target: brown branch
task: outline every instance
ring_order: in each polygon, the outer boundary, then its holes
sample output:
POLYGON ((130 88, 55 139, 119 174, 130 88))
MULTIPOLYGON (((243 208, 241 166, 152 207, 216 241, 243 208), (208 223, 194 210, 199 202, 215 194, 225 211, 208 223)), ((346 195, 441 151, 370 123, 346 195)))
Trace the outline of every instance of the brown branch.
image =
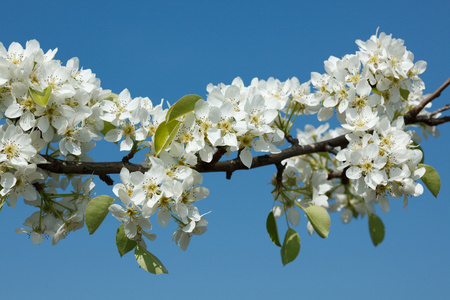
POLYGON ((38 167, 44 170, 55 173, 66 174, 89 174, 102 176, 110 174, 119 174, 122 168, 125 167, 132 172, 133 171, 139 171, 144 172, 148 169, 140 165, 127 162, 92 162, 70 161, 59 160, 47 155, 42 156, 50 163, 44 164, 39 164, 38 167))
POLYGON ((431 114, 426 114, 428 115, 421 116, 417 116, 416 119, 417 122, 426 124, 430 126, 435 126, 443 124, 447 122, 450 122, 450 116, 446 116, 439 118, 433 118, 433 115, 431 114))
POLYGON ((285 137, 288 142, 292 145, 297 145, 299 143, 298 139, 294 139, 291 135, 288 135, 285 137))
POLYGON ((450 104, 447 104, 445 105, 439 109, 438 109, 435 111, 429 113, 429 115, 433 116, 437 114, 450 109, 450 104))
MULTIPOLYGON (((108 184, 112 184, 112 180, 106 175, 111 174, 119 174, 123 167, 127 168, 130 172, 137 171, 145 172, 149 169, 138 164, 134 164, 127 161, 127 156, 122 162, 82 162, 66 161, 43 155, 43 157, 50 163, 37 165, 42 169, 50 172, 64 174, 88 174, 97 175, 108 184)), ((296 156, 321 152, 337 153, 336 147, 345 148, 349 143, 343 134, 341 136, 327 140, 307 145, 299 145, 296 139, 288 139, 292 146, 276 154, 270 154, 253 157, 251 169, 274 164, 279 166, 283 160, 296 156)), ((418 113, 430 102, 439 96, 442 91, 450 85, 450 77, 445 83, 426 99, 404 116, 405 124, 424 123, 433 126, 439 125, 450 121, 450 117, 433 118, 433 116, 439 112, 449 109, 448 105, 434 112, 418 116, 418 113)), ((213 161, 209 163, 199 162, 193 169, 203 173, 212 172, 225 172, 228 180, 234 171, 239 170, 248 169, 239 158, 226 161, 219 161, 226 151, 220 148, 215 154, 213 161)))
MULTIPOLYGON (((38 167, 49 172, 64 174, 89 174, 103 176, 109 174, 119 174, 122 168, 126 167, 130 172, 137 171, 145 172, 149 169, 137 164, 122 162, 92 162, 66 161, 43 155, 43 157, 50 163, 46 164, 39 164, 38 167)), ((338 147, 345 147, 348 143, 344 135, 328 140, 308 145, 296 145, 286 149, 276 154, 270 154, 254 157, 252 161, 251 169, 273 164, 277 164, 288 158, 300 155, 321 152, 327 152, 327 149, 338 147)), ((236 170, 248 169, 241 161, 239 157, 228 161, 220 161, 211 163, 199 162, 193 169, 202 172, 226 172, 228 177, 236 170)))
POLYGON ((409 111, 404 117, 405 123, 408 124, 414 123, 414 121, 419 113, 421 112, 426 105, 435 99, 440 96, 441 92, 450 85, 450 78, 448 78, 446 82, 440 86, 437 90, 428 97, 425 99, 418 105, 409 111))
MULTIPOLYGON (((322 152, 327 152, 329 148, 343 147, 347 146, 348 142, 344 135, 332 139, 308 145, 294 145, 276 154, 270 154, 253 157, 251 168, 252 169, 273 164, 279 164, 285 159, 301 155, 322 152)), ((240 161, 239 157, 235 159, 226 161, 220 161, 214 164, 208 163, 199 163, 194 167, 197 171, 205 173, 210 172, 231 172, 238 170, 249 169, 240 161)))
POLYGON ((276 178, 277 184, 277 186, 282 186, 282 182, 283 176, 282 176, 285 169, 285 165, 281 164, 282 163, 278 163, 276 164, 277 172, 276 178))

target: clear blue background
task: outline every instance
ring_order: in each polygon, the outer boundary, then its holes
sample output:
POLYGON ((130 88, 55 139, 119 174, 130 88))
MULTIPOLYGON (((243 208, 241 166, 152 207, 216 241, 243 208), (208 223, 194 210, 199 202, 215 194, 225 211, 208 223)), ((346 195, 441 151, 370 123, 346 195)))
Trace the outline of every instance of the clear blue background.
MULTIPOLYGON (((265 230, 265 221, 272 204, 270 178, 275 171, 274 167, 235 173, 229 182, 223 174, 205 174, 204 183, 212 195, 198 204, 202 212, 210 211, 208 231, 202 236, 193 238, 187 252, 180 251, 171 239, 175 223, 163 230, 153 221, 158 238, 148 248, 161 259, 169 270, 169 275, 154 276, 139 269, 131 253, 121 259, 115 247, 115 233, 119 222, 110 216, 92 237, 84 228, 54 246, 48 241, 34 247, 27 237, 13 232, 32 211, 22 204, 16 209, 5 207, 0 214, 0 299, 126 299, 130 298, 195 299, 282 299, 286 297, 312 299, 448 299, 450 271, 449 254, 450 203, 449 170, 450 124, 440 125, 441 137, 423 142, 427 163, 435 167, 441 175, 442 187, 437 200, 427 191, 420 197, 411 199, 407 211, 403 210, 401 200, 391 200, 391 212, 381 216, 386 226, 386 237, 381 245, 375 248, 370 240, 366 218, 342 226, 338 214, 333 214, 330 236, 325 240, 307 234, 305 217, 296 229, 300 232, 302 248, 296 261, 283 268, 278 248, 271 243, 265 230)), ((229 83, 238 75, 248 84, 253 77, 264 79, 272 76, 281 80, 296 76, 303 82, 309 80, 311 71, 324 72, 323 63, 331 54, 338 57, 357 51, 356 39, 367 40, 378 29, 406 41, 406 47, 415 54, 415 59, 428 61, 428 69, 422 76, 430 94, 449 77, 449 19, 450 5, 448 1, 242 1, 163 1, 108 1, 4 1, 1 6, 0 40, 7 48, 14 40, 24 45, 27 40, 37 39, 44 50, 59 48, 56 58, 64 62, 74 56, 79 57, 83 67, 92 69, 102 81, 102 86, 117 93, 128 87, 133 97, 148 96, 156 104, 163 98, 172 103, 185 94, 195 93, 204 96, 207 83, 229 83)), ((123 156, 114 145, 101 144, 92 154, 99 161, 119 160, 123 156)), ((450 89, 435 101, 435 108, 450 102, 450 89)), ((97 194, 111 194, 110 189, 97 180, 97 194)), ((302 128, 309 120, 299 120, 298 126, 302 128)))

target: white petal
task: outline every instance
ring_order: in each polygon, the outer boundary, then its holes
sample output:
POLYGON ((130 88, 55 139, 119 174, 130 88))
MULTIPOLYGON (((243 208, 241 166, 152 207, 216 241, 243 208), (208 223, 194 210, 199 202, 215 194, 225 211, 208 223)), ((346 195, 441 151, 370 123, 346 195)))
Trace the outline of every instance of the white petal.
POLYGON ((5 189, 8 189, 14 186, 16 182, 17 181, 15 176, 13 174, 9 173, 6 173, 2 174, 0 182, 1 186, 5 189))
POLYGON ((190 233, 194 230, 196 223, 195 225, 195 221, 191 221, 189 224, 182 228, 183 231, 189 233, 190 233))
POLYGON ((184 251, 186 250, 190 242, 191 236, 190 234, 184 233, 181 237, 179 241, 179 247, 184 251))
POLYGON ((299 224, 300 218, 300 214, 298 210, 293 208, 290 208, 288 212, 288 217, 289 221, 293 226, 297 226, 299 224))
POLYGON ((166 227, 169 223, 171 219, 171 215, 169 210, 167 208, 163 207, 158 211, 157 218, 157 220, 159 224, 163 227, 166 227))
POLYGON ((109 141, 110 142, 115 142, 119 141, 122 137, 123 134, 121 130, 117 129, 113 129, 109 131, 108 132, 105 136, 105 140, 109 141))
POLYGON ((284 213, 285 212, 284 210, 284 206, 280 205, 278 205, 274 207, 273 210, 274 217, 277 218, 281 217, 284 213))
POLYGON ((346 176, 351 179, 357 179, 361 177, 361 169, 356 167, 350 167, 346 172, 346 176))
POLYGON ((26 111, 22 116, 19 123, 21 127, 24 131, 27 131, 32 128, 35 124, 35 119, 34 114, 30 113, 32 112, 26 111))
POLYGON ((43 239, 44 241, 44 236, 41 234, 34 232, 32 232, 30 236, 31 240, 34 245, 38 245, 38 244, 42 243, 43 239))
POLYGON ((13 119, 21 116, 23 112, 22 108, 16 103, 14 103, 9 106, 8 107, 5 112, 5 116, 8 118, 9 118, 13 119))
POLYGON ((347 208, 341 212, 340 217, 343 224, 347 224, 348 223, 352 220, 353 216, 353 214, 351 210, 347 208))
POLYGON ((333 110, 329 108, 322 107, 319 111, 318 113, 318 117, 319 121, 325 121, 329 119, 333 116, 333 110))
POLYGON ((247 168, 251 168, 252 162, 252 155, 249 149, 248 148, 244 148, 246 149, 242 150, 239 156, 242 162, 247 168))
POLYGON ((379 196, 379 204, 382 212, 384 213, 388 213, 389 211, 389 200, 387 196, 386 195, 383 195, 379 196))
POLYGON ((143 229, 148 231, 152 229, 152 226, 150 220, 141 215, 139 215, 138 218, 138 222, 140 227, 143 229))
POLYGON ((133 239, 136 236, 137 232, 137 227, 135 223, 131 221, 127 221, 129 222, 124 222, 124 228, 125 234, 129 239, 133 239))

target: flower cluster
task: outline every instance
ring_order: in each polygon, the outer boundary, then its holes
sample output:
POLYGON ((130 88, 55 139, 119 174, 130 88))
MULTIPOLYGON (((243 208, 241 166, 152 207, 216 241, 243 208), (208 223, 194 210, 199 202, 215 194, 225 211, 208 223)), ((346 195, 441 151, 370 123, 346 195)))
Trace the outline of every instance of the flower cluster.
POLYGON ((186 250, 189 243, 191 234, 197 234, 205 232, 207 223, 200 214, 194 203, 208 196, 209 192, 206 188, 200 186, 203 177, 190 167, 170 165, 162 159, 151 157, 151 168, 146 172, 130 172, 125 167, 121 171, 120 176, 122 183, 116 184, 113 189, 114 194, 120 199, 123 205, 115 204, 111 205, 109 209, 113 215, 124 224, 125 235, 130 239, 139 241, 141 245, 145 245, 142 235, 153 241, 156 236, 148 232, 153 228, 149 218, 157 212, 157 222, 165 228, 173 217, 179 226, 175 234, 179 236, 176 241, 182 250, 186 250))
MULTIPOLYGON (((56 243, 85 224, 90 204, 103 201, 98 207, 105 207, 99 218, 109 212, 122 223, 125 245, 120 251, 127 252, 129 243, 137 249, 137 256, 147 247, 143 238, 155 240, 150 218, 155 215, 158 224, 166 228, 173 218, 177 226, 172 240, 185 251, 193 235, 204 234, 208 223, 197 207, 196 202, 207 197, 210 192, 202 184, 202 177, 196 166, 213 166, 225 155, 235 154, 246 168, 252 168, 254 152, 270 153, 269 158, 282 153, 285 139, 293 145, 291 149, 317 145, 345 135, 346 141, 337 147, 326 144, 326 152, 306 154, 275 162, 278 172, 273 178, 275 204, 269 217, 278 218, 285 215, 290 224, 297 226, 300 221, 299 209, 305 210, 309 220, 307 227, 310 234, 315 231, 322 237, 327 236, 326 221, 318 225, 316 216, 328 211, 341 211, 341 220, 346 223, 356 216, 373 213, 377 203, 385 214, 389 209, 388 197, 403 198, 405 207, 409 196, 420 196, 424 188, 416 181, 426 173, 420 165, 423 155, 414 142, 419 137, 405 127, 403 116, 422 100, 425 86, 419 76, 427 68, 424 61, 414 63, 412 53, 405 48, 403 41, 382 33, 365 42, 358 40, 359 51, 340 59, 332 56, 325 63, 326 74, 311 73, 311 80, 302 84, 294 77, 283 82, 274 78, 266 80, 253 79, 247 87, 239 76, 229 84, 208 85, 206 101, 195 95, 185 96, 166 110, 162 102, 155 106, 149 98, 133 97, 126 88, 117 95, 100 87, 100 81, 91 70, 80 69, 78 58, 72 58, 65 65, 54 59, 56 49, 44 53, 36 40, 27 42, 25 49, 19 43, 12 43, 7 51, 0 43, 0 115, 3 120, 0 126, 0 210, 5 202, 14 208, 20 196, 26 204, 40 208, 16 232, 29 234, 34 244, 40 244, 47 235, 56 243), (60 175, 44 170, 48 160, 60 158, 66 161, 89 162, 93 160, 87 154, 103 136, 107 142, 118 144, 120 150, 129 152, 112 174, 120 171, 120 182, 113 187, 114 198, 93 198, 92 176, 60 175), (335 113, 342 127, 331 131, 326 124, 317 128, 308 125, 293 139, 290 132, 297 116, 317 114, 319 121, 329 120, 335 113), (129 161, 140 151, 145 152, 139 171, 129 171, 129 161), (71 185, 73 192, 63 192, 71 185)), ((436 127, 424 127, 430 134, 437 135, 436 127)))
POLYGON ((300 113, 311 114, 318 111, 321 104, 310 96, 308 83, 302 85, 295 77, 284 82, 270 77, 267 81, 254 78, 249 86, 245 86, 241 78, 237 77, 233 81, 231 85, 220 84, 216 86, 211 84, 207 86, 208 96, 206 101, 201 100, 196 103, 195 112, 196 121, 206 143, 200 154, 201 159, 206 162, 210 162, 215 152, 219 148, 224 146, 228 153, 239 150, 239 156, 243 164, 249 168, 252 164, 252 149, 256 152, 267 152, 275 154, 282 151, 278 148, 284 144, 284 139, 289 130, 286 116, 300 113))
POLYGON ((346 55, 341 59, 331 56, 325 63, 326 74, 321 74, 313 72, 311 80, 312 84, 317 90, 315 97, 319 98, 323 105, 318 114, 319 120, 328 120, 333 114, 335 108, 339 120, 344 128, 350 131, 366 131, 373 128, 381 115, 386 115, 392 121, 409 111, 417 97, 425 87, 423 81, 417 76, 426 70, 426 62, 420 61, 413 63, 413 54, 403 45, 404 41, 400 39, 395 39, 381 32, 380 36, 374 35, 366 42, 357 40, 360 51, 352 55, 346 55))
MULTIPOLYGON (((292 212, 294 204, 308 204, 329 207, 329 211, 341 211, 341 219, 346 224, 355 216, 374 212, 374 204, 379 204, 382 212, 387 213, 389 209, 388 195, 395 198, 403 197, 405 208, 408 201, 408 196, 420 196, 424 188, 416 181, 425 174, 425 169, 418 167, 424 154, 413 144, 412 136, 417 140, 417 134, 407 130, 402 117, 423 98, 422 91, 425 87, 419 76, 427 67, 424 61, 413 62, 413 55, 403 44, 403 40, 393 38, 388 34, 373 35, 366 43, 360 40, 356 42, 360 49, 356 54, 346 55, 341 59, 331 56, 325 63, 326 74, 311 73, 311 83, 316 90, 308 96, 322 104, 317 116, 320 121, 328 120, 335 112, 342 128, 325 133, 329 125, 323 125, 317 128, 307 125, 304 132, 298 131, 299 145, 320 142, 344 134, 349 144, 345 149, 334 149, 336 155, 333 159, 328 153, 304 155, 285 160, 281 186, 274 178, 273 182, 276 187, 273 193, 276 199, 282 204, 274 209, 276 218, 288 211, 287 217, 292 224, 298 223, 292 212)), ((308 229, 311 234, 312 228, 308 223, 308 229)))
POLYGON ((25 221, 25 225, 33 229, 22 229, 18 232, 31 232, 33 244, 41 242, 45 234, 53 238, 54 244, 69 232, 79 228, 84 219, 84 209, 90 199, 89 195, 94 186, 90 179, 85 181, 89 188, 83 187, 79 178, 71 180, 76 191, 64 197, 60 202, 56 200, 57 190, 66 188, 69 183, 68 179, 56 180, 58 176, 43 171, 37 165, 46 163, 41 151, 54 157, 63 156, 68 160, 85 160, 89 159, 86 153, 96 144, 92 141, 101 139, 99 132, 104 126, 96 121, 101 113, 100 102, 110 95, 110 91, 100 88, 100 82, 90 70, 79 69, 79 62, 77 58, 70 59, 65 66, 59 61, 53 59, 57 50, 50 50, 44 54, 37 40, 27 42, 25 49, 18 43, 12 43, 7 49, 0 43, 0 115, 6 119, 0 129, 0 185, 1 205, 7 203, 15 208, 18 197, 22 196, 27 204, 42 208, 25 221))

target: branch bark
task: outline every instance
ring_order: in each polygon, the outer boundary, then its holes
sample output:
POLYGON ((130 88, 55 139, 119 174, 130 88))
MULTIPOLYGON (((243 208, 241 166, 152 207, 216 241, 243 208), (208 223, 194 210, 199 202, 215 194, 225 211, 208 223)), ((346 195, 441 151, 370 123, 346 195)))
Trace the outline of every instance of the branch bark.
MULTIPOLYGON (((84 162, 66 161, 43 155, 48 162, 47 164, 39 164, 38 167, 49 172, 64 174, 86 174, 97 175, 101 178, 107 178, 109 174, 119 174, 123 167, 127 168, 130 172, 137 171, 146 172, 148 169, 138 164, 130 163, 127 158, 119 162, 84 162)), ((343 148, 347 146, 348 142, 344 135, 335 138, 307 145, 299 145, 296 139, 290 139, 292 146, 276 154, 270 154, 254 157, 252 161, 251 169, 274 164, 278 165, 285 159, 296 156, 321 152, 337 153, 335 148, 343 148)), ((442 91, 450 85, 450 77, 443 85, 404 116, 405 124, 422 123, 433 126, 439 125, 450 121, 450 117, 433 118, 435 114, 448 109, 447 105, 438 111, 429 113, 425 115, 418 115, 428 103, 439 97, 442 91)), ((218 161, 225 151, 221 148, 211 163, 200 162, 192 168, 202 173, 215 172, 225 172, 228 179, 234 171, 248 169, 239 158, 225 161, 218 161)), ((112 180, 104 180, 107 184, 112 185, 112 180)))
POLYGON ((450 78, 448 78, 444 84, 443 84, 433 93, 418 105, 409 111, 404 117, 405 123, 408 124, 414 123, 418 114, 423 110, 426 105, 435 99, 440 96, 441 92, 450 85, 450 78))

